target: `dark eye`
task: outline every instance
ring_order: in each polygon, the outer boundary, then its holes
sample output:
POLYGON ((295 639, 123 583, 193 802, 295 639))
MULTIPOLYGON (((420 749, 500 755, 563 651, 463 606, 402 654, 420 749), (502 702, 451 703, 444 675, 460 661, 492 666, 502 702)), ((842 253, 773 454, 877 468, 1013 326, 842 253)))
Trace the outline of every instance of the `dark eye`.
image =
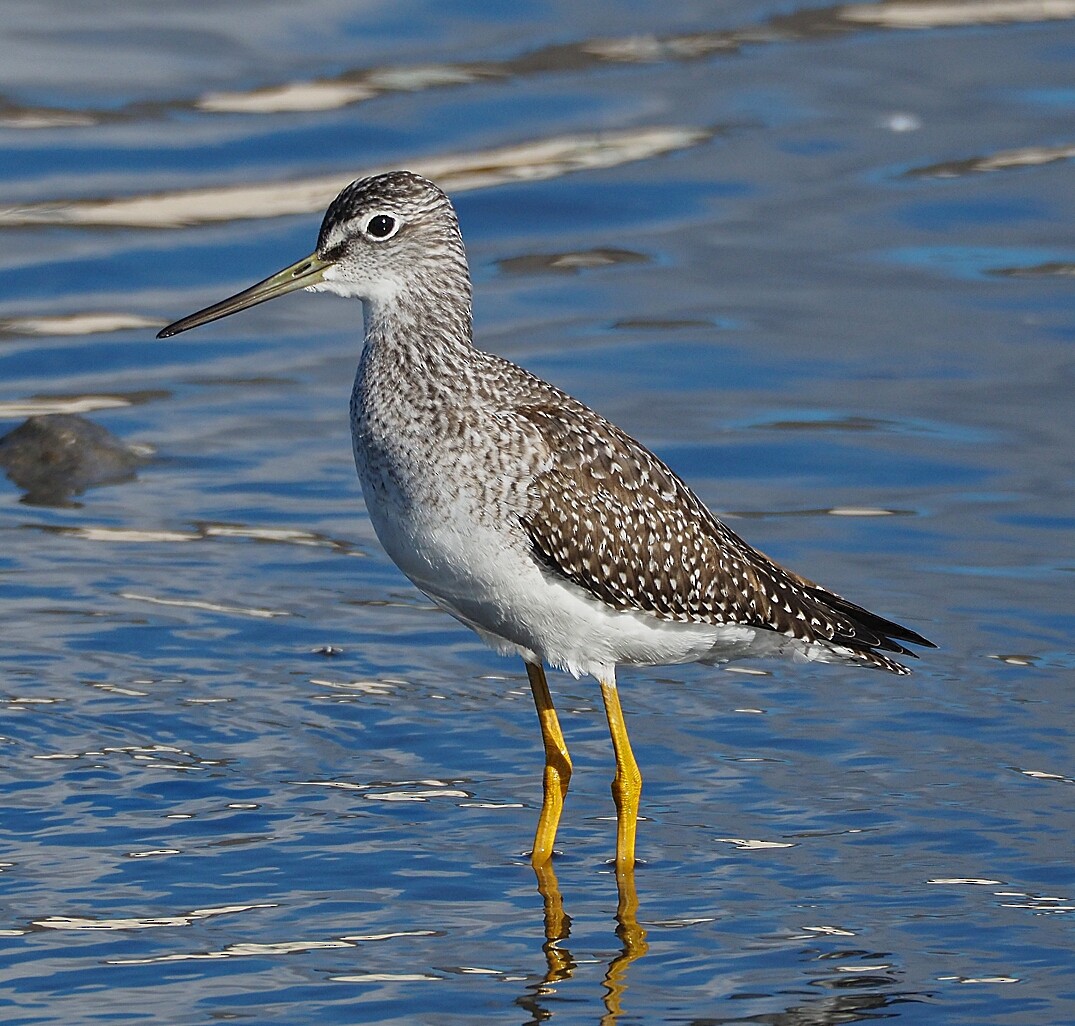
POLYGON ((373 238, 382 239, 388 237, 395 231, 397 222, 393 217, 384 214, 380 214, 373 217, 366 226, 366 234, 373 238))

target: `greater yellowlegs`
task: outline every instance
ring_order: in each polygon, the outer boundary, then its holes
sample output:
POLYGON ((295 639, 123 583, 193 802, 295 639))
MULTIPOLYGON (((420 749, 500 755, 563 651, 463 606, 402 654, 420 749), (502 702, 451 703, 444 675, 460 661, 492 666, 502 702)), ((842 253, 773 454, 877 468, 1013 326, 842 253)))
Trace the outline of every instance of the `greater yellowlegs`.
POLYGON ((522 656, 538 712, 545 753, 543 801, 531 859, 537 869, 549 861, 572 767, 543 669, 546 664, 599 680, 617 764, 612 789, 617 812, 617 871, 625 875, 633 865, 641 777, 630 746, 616 685, 616 666, 719 661, 748 656, 788 656, 807 662, 845 662, 907 674, 891 655, 911 655, 902 642, 934 647, 916 632, 889 621, 778 565, 730 531, 659 458, 585 405, 513 363, 473 347, 471 281, 457 218, 450 201, 436 185, 410 172, 399 171, 355 181, 327 209, 314 253, 248 289, 167 326, 157 337, 164 338, 303 287, 363 300, 366 336, 351 398, 350 416, 355 460, 371 521, 387 553, 418 588, 501 653, 522 656))

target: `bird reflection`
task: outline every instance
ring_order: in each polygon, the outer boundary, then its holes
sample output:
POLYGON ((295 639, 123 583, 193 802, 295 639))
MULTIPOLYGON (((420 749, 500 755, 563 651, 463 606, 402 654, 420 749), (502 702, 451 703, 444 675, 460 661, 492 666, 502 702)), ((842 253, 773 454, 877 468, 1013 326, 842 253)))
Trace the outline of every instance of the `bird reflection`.
MULTIPOLYGON (((811 995, 797 984, 791 989, 795 999, 783 1009, 755 1016, 706 1017, 684 1020, 695 1026, 717 1026, 756 1022, 776 1026, 840 1026, 892 1017, 894 1008, 910 1003, 929 1002, 933 996, 927 993, 895 990, 893 979, 877 975, 834 981, 831 973, 820 973, 815 979, 804 978, 819 993, 811 995)), ((572 918, 566 913, 557 878, 550 861, 536 869, 537 888, 544 902, 544 935, 545 973, 539 980, 529 983, 515 1003, 528 1014, 522 1026, 539 1026, 566 1009, 555 1005, 559 985, 571 980, 578 966, 568 946, 572 918)), ((598 1026, 614 1026, 626 1017, 638 1022, 644 1010, 627 1008, 630 966, 649 951, 645 931, 637 920, 638 901, 633 872, 617 873, 618 900, 615 932, 620 942, 620 951, 609 961, 604 973, 604 1013, 596 1019, 598 1026)), ((644 1005, 647 998, 640 993, 638 1000, 644 1005)))
MULTIPOLYGON (((539 982, 530 984, 516 1003, 530 1014, 524 1026, 547 1022, 554 1014, 545 999, 556 994, 556 985, 571 979, 578 965, 567 944, 570 935, 571 919, 566 912, 557 877, 550 860, 536 867, 537 888, 543 900, 544 912, 544 941, 542 948, 546 962, 546 972, 539 982)), ((638 922, 638 900, 633 867, 617 870, 616 877, 618 895, 615 932, 620 942, 620 951, 608 964, 603 980, 605 1013, 599 1020, 600 1026, 614 1026, 623 1014, 624 998, 628 989, 628 972, 630 965, 648 951, 645 929, 638 922)))

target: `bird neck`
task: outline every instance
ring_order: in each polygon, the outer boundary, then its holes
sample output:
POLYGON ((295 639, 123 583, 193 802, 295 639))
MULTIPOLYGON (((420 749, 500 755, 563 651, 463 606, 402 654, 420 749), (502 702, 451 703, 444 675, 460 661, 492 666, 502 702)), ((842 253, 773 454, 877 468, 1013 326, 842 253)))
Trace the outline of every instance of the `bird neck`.
POLYGON ((376 463, 400 467, 431 460, 439 447, 437 440, 468 404, 463 400, 471 386, 477 352, 472 344, 469 281, 465 290, 425 294, 420 291, 365 300, 365 343, 356 374, 351 399, 351 420, 357 465, 362 479, 376 463))
POLYGON ((415 278, 391 295, 368 300, 364 303, 366 354, 380 361, 396 362, 402 372, 408 364, 424 369, 424 373, 456 373, 473 357, 471 291, 470 281, 465 270, 449 279, 443 272, 429 278, 415 278))

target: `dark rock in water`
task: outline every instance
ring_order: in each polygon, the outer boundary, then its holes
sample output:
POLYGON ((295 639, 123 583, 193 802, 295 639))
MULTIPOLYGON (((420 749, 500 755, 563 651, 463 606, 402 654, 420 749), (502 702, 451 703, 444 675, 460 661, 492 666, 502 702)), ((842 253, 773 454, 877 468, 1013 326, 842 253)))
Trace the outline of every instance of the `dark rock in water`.
POLYGON ((101 426, 78 415, 50 414, 33 416, 0 439, 0 467, 5 468, 8 478, 27 492, 22 501, 38 505, 70 505, 70 496, 95 486, 135 479, 137 467, 146 461, 149 449, 127 445, 101 426))

